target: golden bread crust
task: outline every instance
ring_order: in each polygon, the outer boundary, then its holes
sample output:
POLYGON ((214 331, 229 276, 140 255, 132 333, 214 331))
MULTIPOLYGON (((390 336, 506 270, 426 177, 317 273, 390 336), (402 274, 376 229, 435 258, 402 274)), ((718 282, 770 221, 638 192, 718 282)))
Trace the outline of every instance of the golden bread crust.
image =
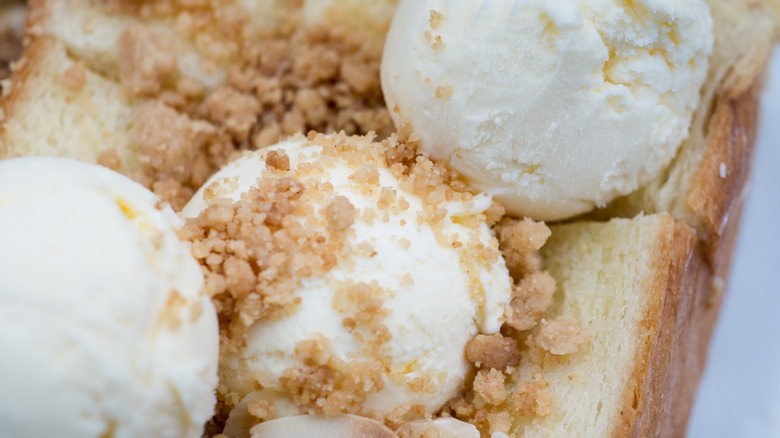
POLYGON ((733 97, 728 89, 716 99, 714 112, 711 121, 705 154, 696 172, 690 188, 686 195, 686 200, 690 208, 699 219, 700 231, 704 233, 703 237, 710 240, 719 238, 726 226, 730 211, 746 182, 750 167, 753 147, 756 135, 759 108, 758 104, 762 81, 760 76, 753 78, 753 83, 741 94, 733 97))
MULTIPOLYGON (((670 264, 665 268, 667 279, 663 308, 660 317, 660 328, 649 359, 650 366, 648 378, 644 393, 643 413, 640 420, 636 423, 633 435, 642 436, 656 436, 656 432, 662 432, 661 436, 674 436, 676 418, 680 417, 678 410, 685 409, 685 418, 688 410, 678 401, 680 386, 679 378, 684 372, 681 368, 685 366, 685 355, 681 353, 680 348, 685 346, 685 330, 688 325, 694 289, 684 284, 684 280, 699 271, 693 260, 696 239, 692 230, 684 224, 677 223, 674 228, 674 236, 671 246, 670 264)), ((630 435, 626 433, 621 436, 630 435)))
POLYGON ((677 239, 676 230, 679 226, 670 215, 663 214, 663 224, 652 250, 653 263, 643 288, 647 302, 646 310, 635 337, 640 343, 636 351, 631 377, 624 390, 622 397, 622 407, 613 422, 614 426, 611 436, 616 437, 630 436, 638 423, 645 417, 644 411, 641 407, 653 402, 653 393, 646 390, 652 385, 654 376, 657 371, 655 359, 656 351, 659 347, 659 341, 670 328, 663 316, 669 301, 667 295, 670 279, 670 267, 675 264, 680 242, 677 239))
MULTIPOLYGON (((723 82, 711 108, 700 108, 710 112, 704 156, 694 171, 694 177, 684 193, 678 193, 693 214, 688 226, 665 215, 663 227, 652 250, 654 263, 642 289, 648 301, 646 312, 635 338, 639 340, 630 378, 623 389, 621 400, 622 408, 613 420, 611 436, 670 437, 684 436, 693 400, 706 359, 709 342, 717 316, 737 234, 745 184, 748 177, 756 130, 763 58, 745 57, 752 60, 751 68, 742 70, 723 82)), ((30 90, 24 86, 40 70, 50 52, 62 49, 60 42, 44 33, 41 28, 49 19, 48 0, 30 0, 25 32, 30 37, 0 103, 0 114, 11 117, 30 101, 30 90)), ((5 126, 0 124, 0 158, 7 155, 9 146, 5 140, 5 126)))
POLYGON ((711 336, 716 322, 737 237, 756 131, 761 85, 760 77, 740 95, 717 100, 706 155, 698 169, 694 183, 688 194, 688 202, 706 226, 698 238, 686 224, 678 223, 676 227, 660 329, 652 352, 650 373, 645 396, 647 403, 632 435, 642 437, 658 436, 679 437, 685 436, 689 416, 706 360, 711 336), (730 170, 724 179, 720 174, 720 163, 725 163, 730 170))
POLYGON ((12 118, 18 112, 20 107, 29 101, 29 91, 27 85, 31 77, 41 70, 47 56, 56 45, 56 41, 48 38, 34 38, 26 41, 22 56, 15 64, 11 76, 3 88, 3 96, 0 100, 0 114, 2 118, 0 125, 0 158, 5 158, 9 153, 8 148, 12 146, 6 141, 5 134, 6 128, 5 123, 8 118, 12 118))

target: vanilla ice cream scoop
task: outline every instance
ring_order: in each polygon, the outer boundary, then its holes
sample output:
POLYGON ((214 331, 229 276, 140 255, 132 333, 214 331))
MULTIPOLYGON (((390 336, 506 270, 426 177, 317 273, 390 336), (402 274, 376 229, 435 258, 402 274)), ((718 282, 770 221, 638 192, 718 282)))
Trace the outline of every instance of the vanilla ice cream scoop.
MULTIPOLYGON (((488 196, 456 192, 451 188, 425 183, 440 169, 429 167, 430 161, 420 161, 411 176, 404 174, 402 165, 387 165, 380 145, 360 137, 322 136, 312 139, 296 138, 241 157, 218 172, 183 210, 183 216, 208 218, 219 215, 207 209, 219 197, 237 201, 259 185, 271 186, 271 180, 285 181, 285 191, 295 190, 296 202, 286 207, 290 214, 274 222, 286 225, 269 225, 270 230, 314 229, 320 237, 309 232, 310 248, 292 253, 290 263, 315 266, 321 258, 309 263, 302 253, 345 237, 343 245, 334 251, 332 264, 303 277, 294 277, 296 304, 281 316, 256 320, 250 330, 244 347, 223 357, 221 372, 227 387, 243 396, 262 386, 264 401, 278 397, 280 407, 292 396, 304 412, 318 411, 386 415, 400 407, 422 404, 432 413, 460 391, 470 366, 464 356, 465 345, 478 333, 493 333, 501 329, 512 288, 511 279, 483 214, 492 202, 488 196), (317 379, 333 377, 327 384, 317 379), (327 405, 344 401, 343 407, 327 405)), ((256 227, 267 214, 227 224, 238 229, 256 227)), ((254 203, 266 202, 274 197, 260 191, 254 203)), ((268 288, 257 291, 260 296, 269 296, 268 288)), ((243 207, 227 216, 240 217, 243 207)), ((212 227, 215 233, 227 226, 222 224, 212 227)), ((268 269, 259 271, 258 278, 270 273, 268 269)))
POLYGON ((18 437, 96 438, 101 437, 201 437, 204 424, 213 414, 218 362, 218 325, 214 308, 207 296, 202 295, 203 276, 198 265, 175 231, 183 222, 152 193, 132 181, 107 169, 62 158, 20 158, 0 162, 0 349, 0 435, 18 437))
POLYGON ((603 205, 620 195, 630 193, 662 172, 688 134, 689 122, 698 100, 713 43, 712 20, 705 0, 639 0, 628 2, 613 0, 523 0, 501 1, 467 0, 402 0, 386 41, 381 70, 382 86, 388 106, 397 125, 408 125, 421 136, 423 148, 461 173, 476 187, 496 197, 511 214, 545 220, 564 219, 603 205))

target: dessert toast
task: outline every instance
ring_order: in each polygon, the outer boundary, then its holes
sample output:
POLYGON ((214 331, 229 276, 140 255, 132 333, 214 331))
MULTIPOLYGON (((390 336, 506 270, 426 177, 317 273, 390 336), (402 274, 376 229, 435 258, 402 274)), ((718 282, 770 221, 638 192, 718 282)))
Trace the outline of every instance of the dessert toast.
MULTIPOLYGON (((511 413, 511 436, 569 436, 588 431, 588 436, 683 436, 721 298, 739 222, 743 191, 749 170, 763 71, 772 46, 780 31, 778 2, 708 0, 715 22, 715 45, 708 76, 689 136, 662 178, 586 217, 551 226, 552 236, 542 250, 545 267, 558 283, 554 301, 544 318, 575 317, 589 337, 576 353, 557 358, 528 346, 519 373, 510 378, 509 387, 521 402, 518 409, 500 408, 511 413), (528 382, 544 385, 555 395, 553 401, 528 382)), ((144 147, 133 127, 152 102, 162 100, 194 120, 200 117, 217 128, 217 138, 231 137, 237 149, 265 146, 274 133, 263 129, 265 124, 277 126, 276 137, 288 134, 283 114, 274 120, 267 111, 249 106, 251 122, 241 141, 235 142, 236 129, 197 106, 226 84, 240 88, 240 76, 226 67, 239 57, 236 50, 214 55, 191 34, 171 26, 167 18, 149 18, 140 10, 110 9, 111 2, 32 0, 26 26, 27 44, 0 101, 4 119, 0 128, 0 158, 33 155, 67 156, 106 165, 131 175, 146 172, 144 147), (166 41, 176 59, 176 65, 149 87, 169 87, 178 92, 171 95, 135 88, 124 80, 117 42, 127 28, 139 24, 149 27, 166 41), (188 93, 185 78, 197 81, 202 87, 188 93)), ((304 110, 309 106, 284 103, 288 114, 301 110, 304 121, 289 128, 388 133, 392 128, 370 83, 362 91, 356 74, 342 64, 335 82, 346 84, 345 95, 361 103, 365 121, 354 115, 326 123, 304 110)), ((257 39, 300 25, 302 17, 278 11, 285 6, 269 1, 249 15, 247 26, 257 39)), ((388 24, 378 14, 365 37, 367 47, 381 47, 381 29, 388 24)), ((218 31, 213 38, 227 47, 237 36, 218 31)), ((296 84, 286 88, 298 95, 311 84, 296 84)), ((502 430, 497 425, 487 424, 485 432, 502 430)), ((197 179, 190 177, 180 185, 195 185, 197 179)))

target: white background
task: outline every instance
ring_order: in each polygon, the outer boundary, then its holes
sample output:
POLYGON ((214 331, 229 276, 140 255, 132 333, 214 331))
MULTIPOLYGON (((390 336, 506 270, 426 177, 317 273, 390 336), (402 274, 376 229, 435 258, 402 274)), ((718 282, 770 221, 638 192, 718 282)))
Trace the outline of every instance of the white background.
POLYGON ((711 348, 707 367, 701 384, 689 427, 689 438, 780 437, 780 48, 774 52, 769 78, 763 99, 759 133, 747 201, 741 225, 728 288, 711 348))

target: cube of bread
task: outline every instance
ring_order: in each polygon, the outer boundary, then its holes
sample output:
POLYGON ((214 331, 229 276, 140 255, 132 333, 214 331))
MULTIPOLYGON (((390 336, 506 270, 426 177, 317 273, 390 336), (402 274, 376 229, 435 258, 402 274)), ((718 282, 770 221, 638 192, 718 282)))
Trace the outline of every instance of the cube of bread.
MULTIPOLYGON (((515 418, 512 436, 683 436, 695 389, 705 361, 708 342, 721 297, 737 227, 743 189, 748 170, 754 136, 761 76, 771 45, 778 33, 778 2, 774 0, 708 0, 715 22, 716 42, 708 80, 702 92, 702 102, 691 126, 691 137, 683 143, 675 160, 664 175, 641 189, 576 222, 553 226, 553 235, 543 252, 546 267, 559 283, 555 301, 546 319, 564 316, 578 319, 589 337, 578 353, 537 363, 525 361, 514 382, 546 380, 559 401, 548 416, 515 418)), ((211 89, 228 80, 227 64, 214 63, 194 35, 181 33, 173 22, 108 11, 99 0, 33 0, 26 30, 31 40, 0 104, 5 117, 0 128, 0 158, 28 155, 60 155, 97 163, 107 150, 115 152, 125 174, 140 170, 139 151, 131 133, 140 108, 148 99, 127 94, 119 83, 119 58, 116 46, 121 31, 139 22, 159 33, 175 48, 177 59, 175 76, 195 78, 211 89), (84 86, 78 86, 81 68, 84 86)), ((285 21, 278 0, 240 1, 249 8, 250 29, 258 35, 272 32, 285 21)), ((230 60, 230 45, 223 58, 230 60)))

